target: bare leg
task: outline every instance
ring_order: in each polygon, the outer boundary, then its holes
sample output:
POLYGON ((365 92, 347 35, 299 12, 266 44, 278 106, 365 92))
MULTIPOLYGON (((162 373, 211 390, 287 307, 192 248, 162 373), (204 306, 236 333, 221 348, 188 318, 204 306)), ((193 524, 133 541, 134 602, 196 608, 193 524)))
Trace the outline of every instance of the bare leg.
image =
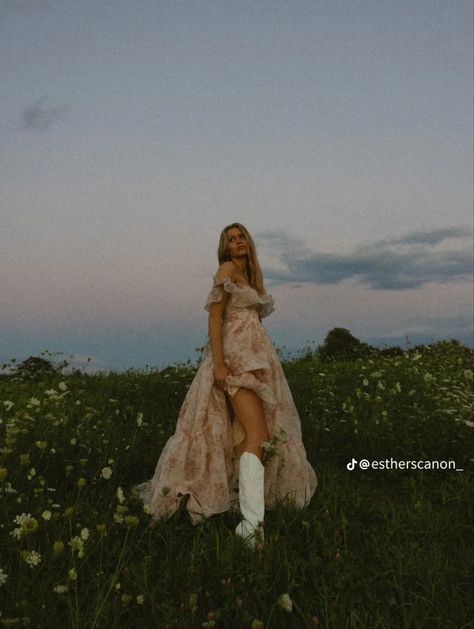
POLYGON ((239 453, 244 451, 251 452, 262 460, 263 454, 263 449, 260 442, 268 440, 269 436, 265 420, 262 400, 254 391, 241 387, 231 399, 232 406, 234 413, 244 428, 246 434, 246 438, 239 448, 239 453))

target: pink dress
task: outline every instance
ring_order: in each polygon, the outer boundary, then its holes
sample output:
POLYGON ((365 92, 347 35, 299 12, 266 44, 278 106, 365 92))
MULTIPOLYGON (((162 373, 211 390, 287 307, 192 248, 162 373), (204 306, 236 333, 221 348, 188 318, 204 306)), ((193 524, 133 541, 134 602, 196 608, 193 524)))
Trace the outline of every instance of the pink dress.
MULTIPOLYGON (((216 274, 213 279, 213 286, 204 307, 209 312, 211 303, 221 301, 225 290, 230 294, 223 317, 223 347, 224 361, 233 375, 227 378, 227 393, 233 397, 240 386, 251 389, 262 399, 267 428, 270 436, 265 448, 265 508, 271 509, 277 500, 289 500, 301 508, 309 503, 317 487, 317 479, 314 469, 308 461, 302 439, 300 419, 278 357, 270 339, 260 320, 273 312, 274 302, 271 295, 260 296, 251 286, 233 283, 229 277, 219 282, 216 274)), ((167 441, 157 463, 153 478, 134 487, 155 520, 168 518, 177 510, 183 497, 189 494, 186 506, 194 526, 206 517, 229 510, 238 512, 239 445, 246 435, 242 426, 233 415, 231 403, 226 394, 214 384, 212 349, 209 340, 203 354, 203 359, 189 388, 179 413, 175 432, 167 441)))

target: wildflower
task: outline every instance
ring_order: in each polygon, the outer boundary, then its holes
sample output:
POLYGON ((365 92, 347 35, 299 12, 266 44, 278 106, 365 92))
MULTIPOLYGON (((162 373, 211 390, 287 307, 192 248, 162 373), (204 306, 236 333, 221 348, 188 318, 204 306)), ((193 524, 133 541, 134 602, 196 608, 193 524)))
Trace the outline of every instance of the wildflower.
POLYGON ((33 551, 29 551, 23 550, 25 551, 21 551, 21 556, 24 561, 32 568, 38 565, 41 561, 41 555, 39 552, 32 550, 33 551))
POLYGON ((70 444, 72 445, 76 445, 77 441, 77 439, 75 438, 71 438, 70 440, 70 444))
POLYGON ((14 405, 14 403, 8 400, 4 400, 3 403, 7 411, 9 411, 14 405))
POLYGON ((53 554, 55 555, 59 555, 63 553, 65 548, 64 543, 61 541, 55 541, 53 545, 53 554))
POLYGON ((71 581, 76 581, 77 579, 77 572, 75 568, 72 568, 69 570, 68 577, 71 581))
POLYGON ((62 381, 64 382, 59 383, 58 388, 63 392, 67 390, 67 386, 66 382, 62 381))
POLYGON ((87 540, 89 537, 89 529, 87 528, 83 528, 81 531, 80 536, 82 540, 87 540))
POLYGON ((474 427, 474 422, 472 422, 468 420, 464 420, 465 425, 467 425, 469 427, 474 427))
POLYGON ((116 493, 119 501, 122 504, 124 501, 125 500, 122 488, 119 486, 117 489, 116 493))
POLYGON ((14 518, 14 522, 20 525, 20 527, 13 530, 10 535, 19 539, 35 531, 38 527, 38 523, 36 519, 29 514, 22 513, 24 514, 19 515, 14 518))
POLYGON ((29 401, 28 405, 26 406, 29 408, 33 406, 38 406, 40 405, 40 401, 38 398, 34 397, 32 397, 29 401))
POLYGON ((47 441, 36 441, 36 446, 40 449, 44 449, 48 446, 47 441))
POLYGON ((1 619, 1 625, 5 627, 18 626, 20 622, 20 618, 18 617, 9 618, 11 617, 6 617, 1 619))
POLYGON ((194 592, 190 594, 189 599, 189 606, 191 610, 193 612, 197 610, 197 605, 198 597, 197 593, 194 593, 194 592))
POLYGON ((5 574, 1 568, 0 569, 0 586, 5 584, 6 580, 7 580, 8 576, 6 573, 5 574))
POLYGON ((136 598, 137 604, 142 605, 144 604, 144 595, 142 594, 140 594, 136 596, 136 598))
POLYGON ((76 536, 75 535, 68 543, 68 544, 71 548, 73 552, 78 550, 79 556, 81 556, 81 550, 83 553, 84 545, 83 541, 80 537, 76 536))
POLYGON ((54 587, 53 586, 53 591, 59 594, 65 593, 65 592, 69 591, 69 586, 67 585, 63 585, 59 584, 54 587))
POLYGON ((276 435, 274 435, 270 441, 262 441, 260 446, 264 449, 262 460, 262 464, 265 465, 270 458, 277 452, 277 445, 281 438, 276 435))
POLYGON ((127 515, 124 519, 126 525, 130 527, 134 527, 138 526, 139 523, 139 519, 135 516, 131 515, 127 515))
POLYGON ((362 383, 364 386, 368 386, 369 382, 367 378, 366 377, 363 381, 363 383, 362 383))
POLYGON ((101 473, 103 478, 106 479, 110 479, 112 474, 112 470, 109 466, 102 468, 101 473))
POLYGON ((286 592, 279 597, 278 601, 278 605, 288 612, 288 613, 292 611, 292 607, 293 603, 291 598, 290 597, 286 592))
POLYGON ((46 521, 50 521, 51 519, 52 513, 48 510, 43 511, 43 512, 41 517, 46 521))
POLYGON ((143 414, 141 413, 137 413, 137 417, 136 422, 139 427, 142 426, 143 422, 143 414))

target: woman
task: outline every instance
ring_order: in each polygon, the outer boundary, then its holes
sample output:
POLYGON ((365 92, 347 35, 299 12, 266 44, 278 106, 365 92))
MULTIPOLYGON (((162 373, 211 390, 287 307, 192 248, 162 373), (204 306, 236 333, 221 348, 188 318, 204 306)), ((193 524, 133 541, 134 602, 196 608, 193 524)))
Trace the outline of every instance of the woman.
POLYGON ((307 458, 302 440, 300 420, 280 362, 261 320, 274 311, 273 297, 266 294, 254 243, 249 233, 241 223, 233 223, 222 230, 218 250, 219 269, 213 279, 213 286, 204 307, 209 313, 209 340, 204 351, 204 358, 191 384, 179 413, 175 434, 169 438, 159 458, 153 478, 135 488, 155 519, 169 518, 179 507, 186 506, 193 524, 215 513, 240 509, 242 520, 234 531, 254 547, 257 539, 263 540, 264 507, 271 508, 279 500, 290 500, 300 508, 308 504, 317 487, 317 477, 307 458))

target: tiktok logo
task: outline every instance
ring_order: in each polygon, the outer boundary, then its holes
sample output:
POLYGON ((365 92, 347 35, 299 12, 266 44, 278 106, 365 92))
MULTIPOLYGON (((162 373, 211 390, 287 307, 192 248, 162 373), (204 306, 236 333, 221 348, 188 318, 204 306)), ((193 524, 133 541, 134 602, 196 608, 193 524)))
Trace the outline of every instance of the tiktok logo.
POLYGON ((355 465, 357 462, 357 460, 353 458, 352 457, 351 463, 350 461, 347 465, 347 469, 350 471, 353 471, 355 469, 355 465))

